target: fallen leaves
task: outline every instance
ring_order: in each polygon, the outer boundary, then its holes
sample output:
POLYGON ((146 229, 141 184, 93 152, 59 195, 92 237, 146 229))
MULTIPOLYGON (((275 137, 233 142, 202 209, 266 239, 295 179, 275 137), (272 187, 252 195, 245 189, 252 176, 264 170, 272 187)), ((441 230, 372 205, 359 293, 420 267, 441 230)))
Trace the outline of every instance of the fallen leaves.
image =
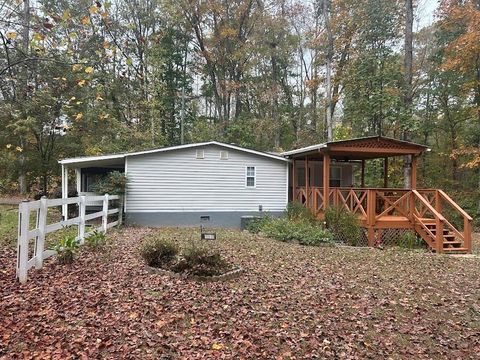
MULTIPOLYGON (((49 259, 42 270, 31 270, 28 283, 23 286, 13 282, 15 269, 15 255, 13 250, 3 249, 0 253, 0 264, 6 271, 0 273, 0 357, 53 358, 139 358, 146 359, 169 358, 265 358, 292 359, 315 358, 413 358, 418 359, 475 358, 480 350, 480 265, 478 259, 456 259, 411 252, 386 250, 382 251, 342 248, 313 248, 277 242, 243 233, 225 230, 216 232, 219 240, 208 244, 222 251, 230 261, 243 267, 247 271, 233 282, 201 283, 151 274, 146 271, 137 252, 141 240, 155 230, 140 228, 127 228, 117 233, 110 233, 115 242, 103 252, 83 251, 73 265, 61 266, 49 259)), ((160 233, 177 241, 190 243, 200 238, 197 230, 161 229, 160 233)))
POLYGON ((6 36, 7 39, 11 40, 15 40, 17 37, 17 32, 13 31, 7 31, 6 36))

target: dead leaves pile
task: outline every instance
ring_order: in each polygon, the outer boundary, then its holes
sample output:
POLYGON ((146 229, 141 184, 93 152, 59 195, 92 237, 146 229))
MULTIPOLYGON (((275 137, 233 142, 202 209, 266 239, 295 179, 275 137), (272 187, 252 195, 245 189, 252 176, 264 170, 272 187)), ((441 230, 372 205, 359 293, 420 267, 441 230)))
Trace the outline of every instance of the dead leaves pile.
POLYGON ((208 243, 224 252, 228 260, 247 270, 240 278, 226 282, 201 283, 151 274, 145 270, 137 250, 142 239, 156 232, 180 242, 192 242, 200 236, 194 231, 174 229, 160 230, 127 228, 114 234, 114 244, 102 252, 83 251, 73 265, 63 266, 50 259, 43 270, 30 270, 28 283, 22 286, 14 282, 15 254, 10 250, 0 250, 0 357, 47 358, 181 358, 270 358, 285 359, 316 358, 460 358, 465 359, 478 357, 480 353, 480 262, 479 258, 461 259, 402 251, 324 247, 316 248, 278 242, 232 231, 218 231, 219 241, 208 243))

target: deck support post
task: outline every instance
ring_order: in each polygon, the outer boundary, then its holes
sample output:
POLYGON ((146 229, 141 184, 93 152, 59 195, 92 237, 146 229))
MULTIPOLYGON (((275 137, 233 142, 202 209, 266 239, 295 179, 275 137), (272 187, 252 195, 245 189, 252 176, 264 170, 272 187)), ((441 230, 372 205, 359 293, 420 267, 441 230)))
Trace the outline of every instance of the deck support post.
POLYGON ((309 179, 308 159, 306 156, 304 161, 305 171, 305 205, 307 209, 309 206, 309 179))
POLYGON ((384 188, 388 188, 388 157, 385 157, 384 160, 384 188))
POLYGON ((375 243, 375 232, 373 227, 369 226, 368 229, 368 246, 370 247, 374 247, 375 243))
POLYGON ((365 160, 361 160, 361 188, 364 188, 365 186, 365 160))
POLYGON ((411 182, 410 180, 411 189, 416 189, 417 185, 417 157, 416 155, 412 155, 411 168, 411 182))
POLYGON ((374 228, 375 224, 376 199, 376 194, 374 189, 368 189, 367 192, 367 212, 366 210, 367 215, 368 237, 368 246, 372 247, 375 246, 375 232, 374 228))
POLYGON ((329 191, 330 169, 330 155, 326 153, 323 156, 323 209, 325 210, 328 208, 329 204, 329 191))

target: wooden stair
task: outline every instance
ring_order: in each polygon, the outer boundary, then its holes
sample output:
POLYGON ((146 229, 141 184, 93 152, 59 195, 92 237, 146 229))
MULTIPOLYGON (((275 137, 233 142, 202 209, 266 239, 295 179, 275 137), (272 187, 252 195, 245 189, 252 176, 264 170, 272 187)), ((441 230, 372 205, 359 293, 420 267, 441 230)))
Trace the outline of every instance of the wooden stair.
MULTIPOLYGON (((438 250, 437 245, 437 235, 436 224, 435 219, 425 218, 417 218, 415 224, 415 229, 418 234, 424 239, 431 249, 436 252, 438 250)), ((468 249, 465 245, 463 239, 457 236, 454 231, 443 227, 443 244, 440 252, 447 254, 468 254, 468 249)))

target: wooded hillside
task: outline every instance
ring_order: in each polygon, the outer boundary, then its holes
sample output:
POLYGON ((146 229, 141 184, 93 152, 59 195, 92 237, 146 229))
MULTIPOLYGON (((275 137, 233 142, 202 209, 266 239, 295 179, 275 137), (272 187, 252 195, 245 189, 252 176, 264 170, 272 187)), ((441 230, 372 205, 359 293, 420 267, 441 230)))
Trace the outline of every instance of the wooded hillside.
MULTIPOLYGON (((293 0, 289 1, 235 0, 123 0, 101 1, 73 0, 2 0, 0 6, 0 192, 52 191, 58 184, 58 158, 127 151, 207 140, 217 140, 262 150, 284 150, 328 140, 378 134, 429 144, 433 151, 422 158, 419 167, 419 187, 437 187, 456 192, 455 196, 473 215, 478 209, 480 175, 480 0, 441 0, 432 26, 419 26, 418 3, 411 0, 293 0)), ((402 185, 403 158, 391 164, 391 185, 402 185)), ((377 185, 381 178, 382 164, 369 164, 367 185, 377 185)))

